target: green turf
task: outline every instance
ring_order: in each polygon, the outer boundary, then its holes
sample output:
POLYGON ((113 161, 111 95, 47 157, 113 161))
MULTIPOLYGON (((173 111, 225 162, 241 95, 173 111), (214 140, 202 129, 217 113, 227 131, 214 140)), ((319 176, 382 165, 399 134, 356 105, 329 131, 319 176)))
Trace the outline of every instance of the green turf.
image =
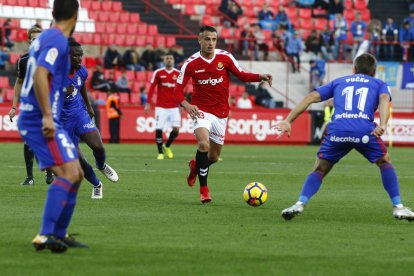
MULTIPOLYGON (((108 163, 119 171, 120 183, 111 184, 99 174, 105 185, 103 200, 90 200, 91 185, 83 183, 70 231, 81 234, 77 239, 90 245, 90 250, 72 249, 60 255, 47 252, 35 252, 30 243, 39 228, 47 186, 42 173, 36 170, 34 187, 22 187, 18 185, 25 175, 23 164, 23 145, 2 143, 0 149, 0 275, 411 275, 414 262, 414 223, 394 220, 388 197, 382 187, 378 169, 356 153, 351 153, 334 169, 302 215, 286 223, 280 216, 280 211, 296 201, 304 179, 313 166, 317 147, 237 146, 227 145, 223 148, 222 161, 211 167, 209 180, 213 203, 201 206, 197 187, 191 189, 186 186, 187 162, 195 152, 195 145, 177 145, 173 147, 175 157, 171 160, 156 161, 155 145, 107 145, 108 163), (251 181, 260 181, 268 187, 269 195, 267 203, 259 208, 249 207, 242 199, 243 187, 251 181)), ((414 148, 395 148, 390 151, 400 178, 402 197, 408 205, 414 206, 413 163, 414 148)), ((90 150, 83 148, 88 160, 93 161, 90 150)))

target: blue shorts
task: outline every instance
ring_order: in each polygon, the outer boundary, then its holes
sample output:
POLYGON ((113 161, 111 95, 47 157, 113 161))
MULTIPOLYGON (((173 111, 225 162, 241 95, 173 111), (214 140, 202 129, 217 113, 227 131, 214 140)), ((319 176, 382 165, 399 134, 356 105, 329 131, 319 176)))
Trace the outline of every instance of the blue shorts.
POLYGON ((349 152, 353 149, 355 149, 363 155, 367 159, 372 163, 375 163, 377 161, 387 153, 387 150, 384 143, 381 138, 377 138, 373 135, 350 132, 336 132, 325 135, 322 141, 321 146, 317 154, 318 158, 325 159, 333 163, 337 162, 349 152))
POLYGON ((64 128, 67 132, 69 136, 74 143, 76 147, 78 146, 80 138, 81 135, 92 131, 98 131, 95 124, 92 120, 89 115, 85 110, 82 110, 77 114, 69 117, 65 117, 61 119, 62 124, 64 128))
POLYGON ((55 166, 59 166, 65 163, 77 160, 78 156, 76 148, 65 130, 60 127, 57 127, 55 137, 47 140, 43 135, 41 130, 42 124, 37 120, 18 120, 18 125, 19 133, 25 142, 32 150, 37 158, 39 166, 41 170, 55 166))

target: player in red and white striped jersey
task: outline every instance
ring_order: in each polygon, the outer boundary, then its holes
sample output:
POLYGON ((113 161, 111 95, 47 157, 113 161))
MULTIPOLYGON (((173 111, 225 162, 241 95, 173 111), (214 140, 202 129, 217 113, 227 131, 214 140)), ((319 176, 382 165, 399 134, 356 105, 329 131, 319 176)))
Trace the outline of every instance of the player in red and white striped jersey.
POLYGON ((168 158, 173 158, 173 154, 170 147, 173 141, 178 137, 181 120, 180 111, 174 93, 175 84, 180 72, 174 68, 174 57, 172 53, 167 53, 164 57, 164 63, 165 67, 156 70, 153 74, 151 81, 151 86, 148 95, 148 102, 145 107, 146 114, 150 111, 151 101, 157 87, 157 97, 155 107, 156 129, 156 142, 158 150, 158 160, 164 159, 164 152, 168 158), (172 127, 172 131, 170 133, 169 138, 164 147, 163 146, 163 129, 167 127, 172 127))
POLYGON ((209 166, 218 160, 224 143, 226 126, 230 108, 228 103, 229 93, 229 84, 230 72, 240 80, 246 82, 253 82, 266 81, 271 85, 273 77, 269 74, 256 74, 243 72, 235 58, 227 51, 216 49, 217 37, 217 31, 212 26, 203 26, 200 30, 198 41, 200 45, 200 51, 191 56, 183 65, 177 81, 175 92, 180 103, 187 111, 193 119, 194 127, 194 132, 198 143, 198 147, 195 159, 189 161, 190 173, 186 181, 191 188, 194 184, 198 174, 200 185, 200 199, 202 203, 210 202, 211 198, 207 184, 209 166), (184 88, 190 77, 192 80, 193 90, 192 101, 190 105, 184 98, 184 88))

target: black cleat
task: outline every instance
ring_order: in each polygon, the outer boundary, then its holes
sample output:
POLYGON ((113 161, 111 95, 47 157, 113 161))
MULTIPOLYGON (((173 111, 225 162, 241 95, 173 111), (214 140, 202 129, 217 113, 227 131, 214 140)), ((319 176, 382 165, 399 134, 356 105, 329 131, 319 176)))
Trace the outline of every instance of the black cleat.
POLYGON ((68 246, 64 243, 55 238, 53 235, 42 235, 38 234, 33 240, 32 243, 36 251, 47 249, 51 250, 54 253, 61 253, 65 252, 68 248, 68 246))
POLYGON ((22 183, 21 181, 20 185, 25 186, 29 186, 34 185, 34 179, 32 178, 26 178, 22 183))
POLYGON ((45 178, 46 184, 50 185, 54 180, 54 176, 52 172, 50 170, 46 170, 45 178))
POLYGON ((61 241, 69 247, 74 248, 89 248, 89 246, 85 244, 75 240, 74 236, 78 235, 76 234, 67 234, 66 236, 59 240, 61 241))

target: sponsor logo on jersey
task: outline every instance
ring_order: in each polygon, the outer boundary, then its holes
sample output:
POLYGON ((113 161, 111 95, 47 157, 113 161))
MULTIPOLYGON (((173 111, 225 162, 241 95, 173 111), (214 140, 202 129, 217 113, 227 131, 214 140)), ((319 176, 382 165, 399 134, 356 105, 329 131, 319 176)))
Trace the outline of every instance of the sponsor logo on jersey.
POLYGON ((78 76, 77 81, 78 86, 81 86, 82 82, 80 76, 78 76))
POLYGON ((88 123, 83 125, 83 128, 86 129, 91 129, 95 128, 95 123, 92 121, 88 123))
POLYGON ((223 70, 224 68, 224 66, 222 62, 218 62, 217 66, 217 70, 223 70))
POLYGON ((45 61, 49 63, 50 65, 54 65, 55 62, 58 56, 58 50, 55 48, 50 48, 45 58, 45 61))
POLYGON ((210 77, 209 79, 203 80, 198 80, 198 84, 202 85, 206 85, 209 84, 215 86, 215 85, 223 82, 224 80, 222 76, 220 78, 216 79, 214 79, 210 77))
POLYGON ((360 138, 351 136, 343 137, 339 137, 334 135, 330 137, 330 141, 335 142, 343 143, 345 142, 360 143, 360 138))
POLYGON ((336 114, 334 118, 335 119, 365 119, 370 120, 369 116, 366 114, 362 112, 356 113, 352 113, 344 112, 346 113, 336 114))
POLYGON ((33 105, 26 103, 21 103, 20 106, 20 110, 27 111, 33 111, 34 107, 33 105))
POLYGON ((205 69, 201 69, 199 70, 195 70, 195 73, 200 73, 205 72, 205 69))
POLYGON ((160 78, 167 78, 167 76, 163 75, 161 75, 160 78))
POLYGON ((162 85, 162 86, 170 88, 174 88, 175 87, 175 83, 164 82, 160 84, 162 85))

